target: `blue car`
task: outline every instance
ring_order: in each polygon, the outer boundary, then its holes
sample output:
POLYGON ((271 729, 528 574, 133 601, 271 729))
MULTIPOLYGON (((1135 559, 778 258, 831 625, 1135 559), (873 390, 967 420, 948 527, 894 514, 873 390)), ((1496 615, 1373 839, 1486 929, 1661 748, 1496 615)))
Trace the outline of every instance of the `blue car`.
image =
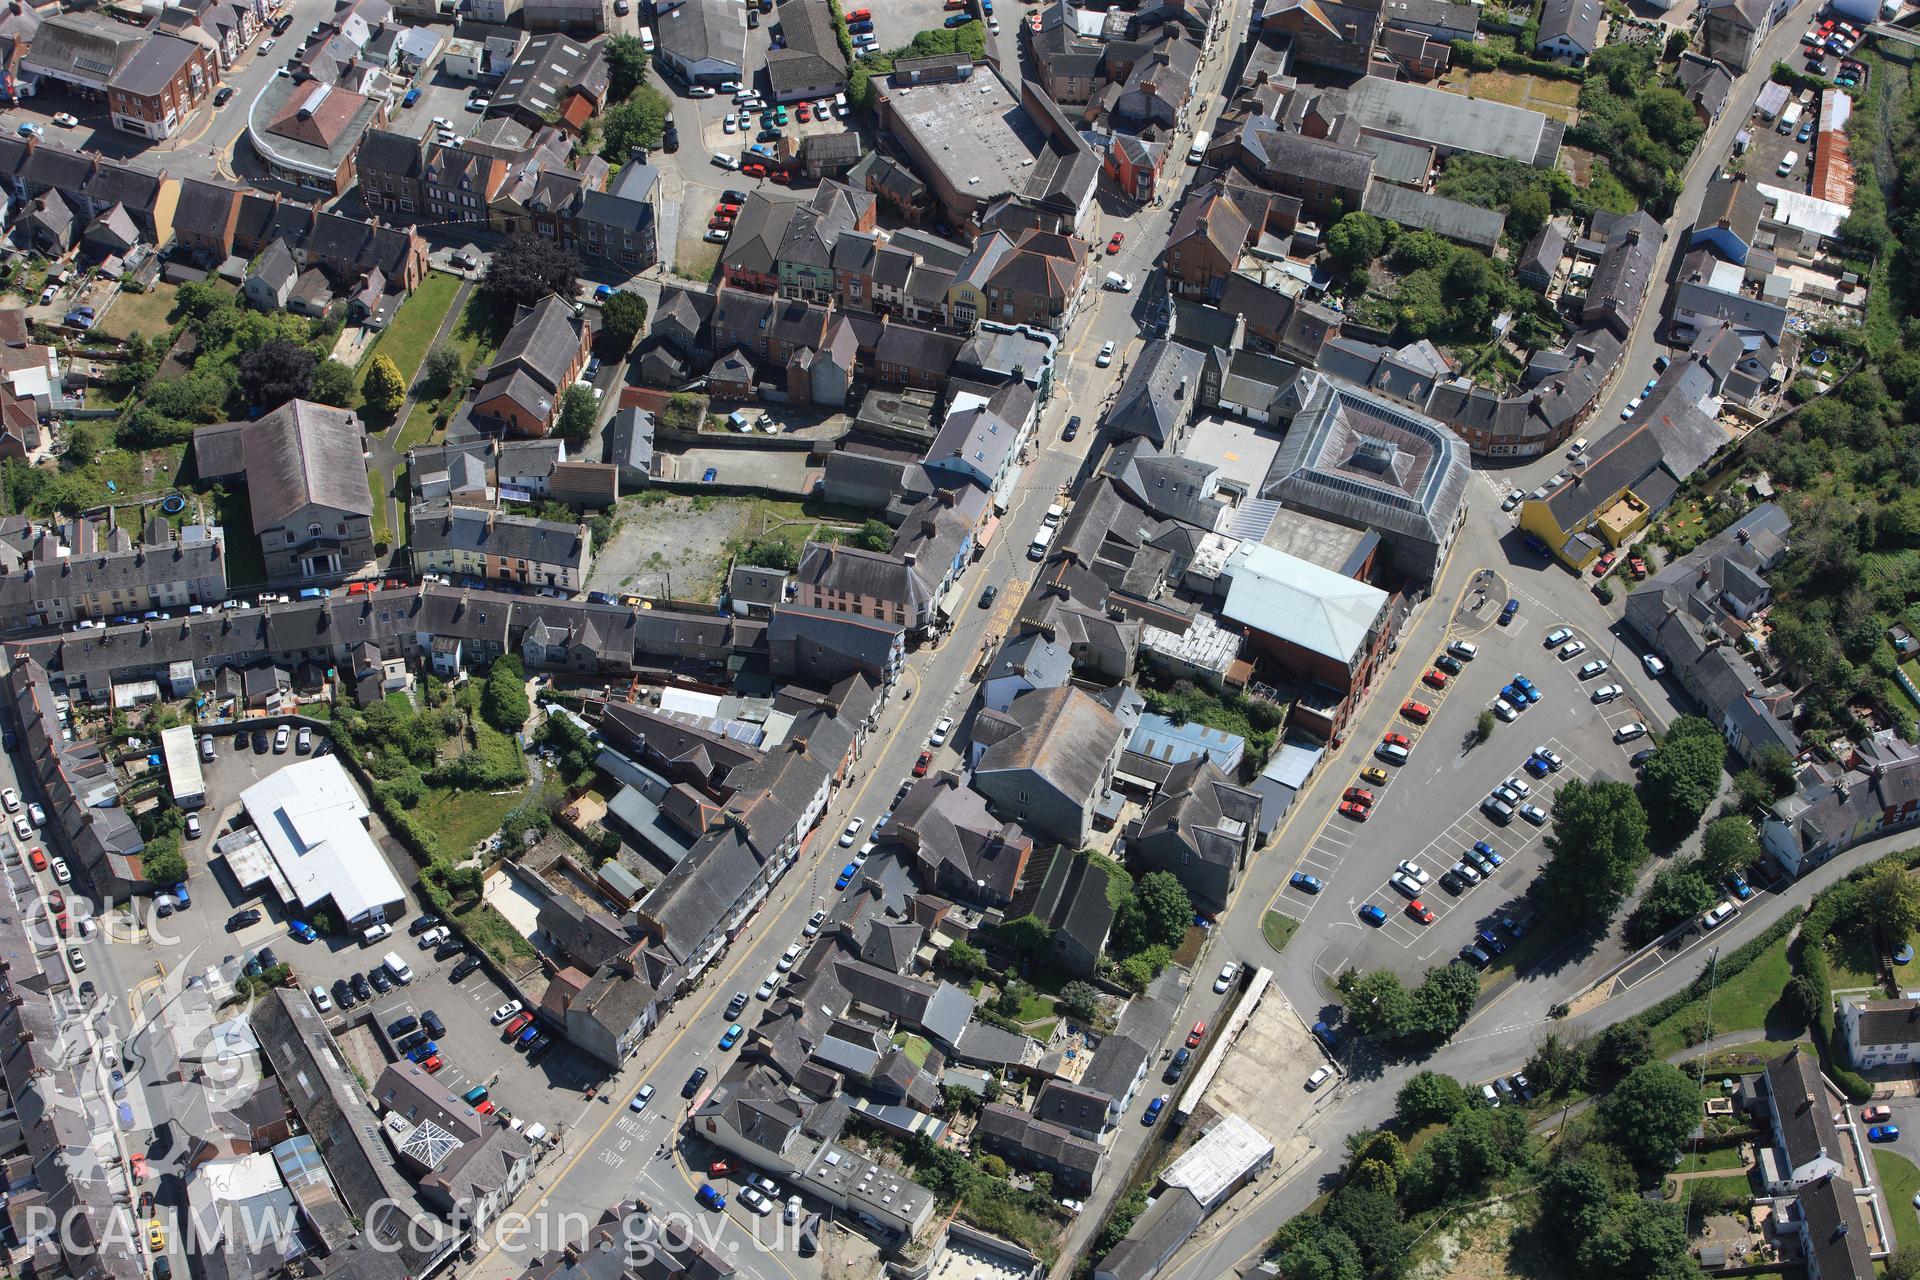
POLYGON ((729 1050, 735 1045, 744 1033, 741 1025, 736 1023, 730 1025, 719 1041, 719 1048, 724 1051, 729 1050))
POLYGON ((849 23, 847 28, 850 34, 856 35, 871 32, 873 28, 871 21, 861 21, 857 22, 849 23))
POLYGON ((950 29, 964 25, 975 20, 972 15, 964 14, 954 14, 945 19, 944 26, 950 29))
POLYGON ((1512 619, 1517 613, 1519 606, 1518 598, 1510 598, 1506 603, 1498 619, 1499 626, 1508 626, 1512 619))
POLYGON ((403 107, 408 108, 413 107, 421 96, 421 90, 417 88, 410 88, 403 99, 403 107))
POLYGON ((1476 841, 1472 849, 1495 867, 1503 865, 1503 858, 1490 844, 1484 841, 1476 841))
POLYGON ((539 1034, 539 1027, 537 1023, 531 1023, 519 1033, 516 1039, 516 1046, 523 1049, 531 1045, 533 1041, 539 1034))
POLYGON ((1143 1115, 1143 1125, 1150 1128, 1158 1119, 1168 1100, 1168 1095, 1160 1095, 1152 1100, 1148 1105, 1143 1115))
POLYGON ((424 1062, 426 1058, 438 1051, 436 1042, 429 1040, 414 1047, 407 1055, 410 1061, 417 1063, 424 1062))
POLYGON ((1528 759, 1524 766, 1525 770, 1536 778, 1545 778, 1550 770, 1546 762, 1535 756, 1528 759))
POLYGON ((717 477, 717 468, 710 467, 705 470, 702 479, 702 483, 712 483, 716 481, 717 477))
POLYGON ((1502 928, 1517 941, 1524 938, 1528 928, 1523 922, 1511 917, 1503 917, 1500 922, 1502 928))
POLYGON ((1324 886, 1323 882, 1317 877, 1301 872, 1295 872, 1290 877, 1289 886, 1310 894, 1317 894, 1321 892, 1324 886))
POLYGON ((1877 1143, 1897 1141, 1901 1133, 1897 1125, 1891 1124, 1873 1125, 1867 1132, 1868 1141, 1877 1143))
POLYGON ((836 890, 842 890, 846 889, 858 872, 859 863, 851 862, 843 868, 837 879, 835 886, 836 890))
POLYGON ((1745 901, 1753 895, 1753 889, 1739 873, 1732 873, 1727 877, 1726 884, 1738 900, 1745 901))
POLYGON ((191 901, 186 883, 182 882, 173 885, 169 892, 176 898, 178 909, 184 910, 191 907, 191 901))
POLYGON ((1387 913, 1380 907, 1372 903, 1368 903, 1359 908, 1358 914, 1363 921, 1375 927, 1383 926, 1387 918, 1387 913))
POLYGON ((1516 674, 1512 681, 1512 686, 1518 689, 1528 703, 1534 703, 1539 701, 1540 695, 1537 689, 1530 680, 1522 675, 1516 674))
POLYGON ((1340 1037, 1324 1020, 1314 1022, 1312 1029, 1313 1034, 1323 1043, 1330 1052, 1338 1052, 1340 1045, 1340 1037))
POLYGON ((1515 710, 1525 710, 1529 704, 1522 691, 1516 685, 1509 684, 1502 687, 1500 694, 1515 710))
POLYGON ((310 925, 302 921, 292 921, 289 926, 289 931, 299 940, 305 943, 310 943, 316 940, 318 934, 310 925))
POLYGON ((727 1202, 725 1196, 709 1184, 702 1183, 698 1189, 696 1196, 698 1203, 711 1210, 718 1211, 724 1210, 727 1202))

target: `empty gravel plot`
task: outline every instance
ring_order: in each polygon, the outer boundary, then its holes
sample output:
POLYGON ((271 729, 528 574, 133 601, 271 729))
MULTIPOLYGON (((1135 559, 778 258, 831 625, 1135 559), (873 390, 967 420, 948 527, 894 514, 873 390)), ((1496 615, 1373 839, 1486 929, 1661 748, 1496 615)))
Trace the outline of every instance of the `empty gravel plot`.
POLYGON ((587 584, 590 590, 688 599, 711 590, 724 569, 728 545, 740 535, 752 510, 751 502, 690 496, 669 495, 620 503, 620 525, 607 547, 597 550, 587 584))

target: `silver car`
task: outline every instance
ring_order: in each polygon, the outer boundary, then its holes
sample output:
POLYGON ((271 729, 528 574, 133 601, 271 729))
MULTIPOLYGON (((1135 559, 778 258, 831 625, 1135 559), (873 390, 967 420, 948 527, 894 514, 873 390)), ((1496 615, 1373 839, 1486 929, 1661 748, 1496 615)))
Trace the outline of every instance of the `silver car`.
POLYGON ((1623 691, 1621 686, 1614 684, 1607 684, 1594 689, 1590 696, 1591 702, 1595 704, 1607 703, 1620 697, 1623 691))

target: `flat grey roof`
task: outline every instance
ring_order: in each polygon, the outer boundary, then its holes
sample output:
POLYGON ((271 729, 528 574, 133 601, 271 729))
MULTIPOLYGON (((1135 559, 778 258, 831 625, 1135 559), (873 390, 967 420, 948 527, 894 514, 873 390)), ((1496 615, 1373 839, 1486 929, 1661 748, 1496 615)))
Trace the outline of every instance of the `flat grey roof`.
POLYGON ((984 71, 959 82, 897 87, 875 79, 875 87, 901 129, 909 133, 954 189, 987 200, 1006 193, 1025 190, 1041 140, 1012 91, 998 76, 984 71))

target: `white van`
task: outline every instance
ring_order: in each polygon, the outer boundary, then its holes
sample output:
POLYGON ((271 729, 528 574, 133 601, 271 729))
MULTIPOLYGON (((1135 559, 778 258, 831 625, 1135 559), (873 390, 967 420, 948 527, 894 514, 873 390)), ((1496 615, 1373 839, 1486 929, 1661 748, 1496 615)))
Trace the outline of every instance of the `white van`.
POLYGON ((642 25, 638 30, 638 35, 644 51, 649 54, 653 53, 656 47, 654 37, 650 28, 642 25))
POLYGON ((1789 150, 1780 162, 1776 171, 1778 176, 1785 177, 1790 175, 1796 167, 1800 157, 1797 151, 1789 150))
POLYGON ((1203 131, 1195 135, 1187 157, 1187 163, 1191 165, 1197 165, 1202 164, 1211 141, 1211 136, 1209 132, 1203 131))
POLYGON ((395 951, 389 951, 382 958, 382 962, 396 982, 405 985, 413 980, 413 972, 409 964, 395 951))
POLYGON ((1049 529, 1056 527, 1064 517, 1065 509, 1063 505, 1057 503, 1049 506, 1043 519, 1043 524, 1049 529))
POLYGON ((1132 291, 1133 285, 1131 279, 1116 272, 1107 272, 1102 287, 1110 291, 1125 293, 1132 291))
POLYGON ((1038 562, 1044 559, 1051 541, 1054 529, 1043 525, 1035 534, 1027 550, 1028 559, 1038 562))
POLYGON ((845 118, 850 115, 850 107, 844 92, 838 92, 833 97, 833 114, 839 118, 845 118))

